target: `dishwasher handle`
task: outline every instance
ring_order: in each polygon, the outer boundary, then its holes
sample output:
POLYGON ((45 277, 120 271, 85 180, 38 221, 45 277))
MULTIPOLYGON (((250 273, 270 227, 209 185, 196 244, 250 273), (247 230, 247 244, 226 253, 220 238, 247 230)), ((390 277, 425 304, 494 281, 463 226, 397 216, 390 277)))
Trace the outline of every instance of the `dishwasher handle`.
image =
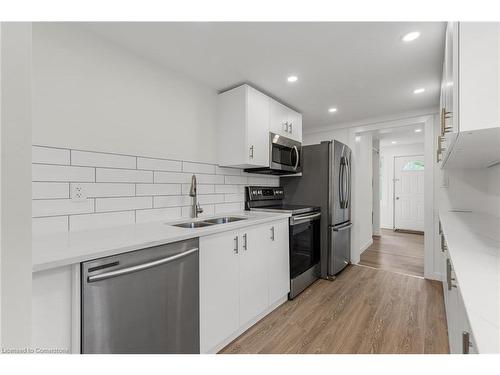
POLYGON ((100 274, 87 277, 87 283, 95 282, 103 280, 144 270, 157 266, 171 262, 185 257, 199 250, 198 248, 194 248, 167 258, 162 258, 154 261, 120 269, 100 274))

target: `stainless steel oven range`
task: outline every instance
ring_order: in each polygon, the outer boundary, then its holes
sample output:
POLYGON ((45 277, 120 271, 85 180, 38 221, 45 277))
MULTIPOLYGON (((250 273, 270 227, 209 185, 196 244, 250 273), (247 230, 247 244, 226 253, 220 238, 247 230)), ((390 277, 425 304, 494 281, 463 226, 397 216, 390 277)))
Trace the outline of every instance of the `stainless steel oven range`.
POLYGON ((290 213, 289 226, 290 268, 290 290, 289 297, 291 300, 319 278, 320 272, 320 252, 321 248, 320 243, 320 220, 321 214, 320 207, 296 205, 287 205, 283 203, 284 195, 283 187, 272 187, 250 186, 246 188, 246 209, 254 211, 281 212, 290 213))

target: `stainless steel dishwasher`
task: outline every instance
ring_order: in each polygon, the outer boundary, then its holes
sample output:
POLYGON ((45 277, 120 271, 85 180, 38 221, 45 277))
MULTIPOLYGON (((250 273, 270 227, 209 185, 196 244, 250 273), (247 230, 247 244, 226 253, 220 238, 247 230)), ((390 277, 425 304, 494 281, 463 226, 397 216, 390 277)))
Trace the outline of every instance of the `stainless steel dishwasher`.
POLYGON ((82 286, 82 324, 81 347, 82 353, 199 353, 199 262, 198 239, 184 241, 145 249, 85 262, 81 264, 82 286))

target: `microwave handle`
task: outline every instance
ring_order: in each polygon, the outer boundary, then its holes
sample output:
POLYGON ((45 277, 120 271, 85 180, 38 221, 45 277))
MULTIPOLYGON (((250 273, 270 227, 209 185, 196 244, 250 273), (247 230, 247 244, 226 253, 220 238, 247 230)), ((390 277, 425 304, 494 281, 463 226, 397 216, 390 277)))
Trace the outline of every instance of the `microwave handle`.
POLYGON ((298 149, 294 144, 293 148, 296 153, 296 162, 294 168, 294 170, 297 170, 299 163, 299 153, 298 149))

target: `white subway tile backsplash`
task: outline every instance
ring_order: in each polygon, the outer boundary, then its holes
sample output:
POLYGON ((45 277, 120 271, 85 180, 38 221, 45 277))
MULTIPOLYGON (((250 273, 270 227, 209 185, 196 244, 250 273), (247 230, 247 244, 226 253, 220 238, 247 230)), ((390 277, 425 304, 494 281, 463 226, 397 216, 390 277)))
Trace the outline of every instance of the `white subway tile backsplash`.
POLYGON ((182 217, 182 207, 172 207, 168 208, 162 208, 142 210, 136 210, 136 222, 139 223, 143 222, 164 221, 169 221, 177 219, 182 217))
POLYGON ((49 182, 32 182, 32 199, 44 199, 65 198, 69 198, 70 185, 69 183, 49 182))
POLYGON ((224 183, 224 175, 196 174, 197 183, 200 184, 220 184, 224 183))
MULTIPOLYGON (((215 186, 212 184, 197 184, 197 194, 213 194, 215 191, 215 186)), ((189 194, 191 186, 191 184, 183 184, 182 187, 182 194, 186 194, 185 195, 189 194)))
POLYGON ((84 166, 105 167, 113 168, 134 169, 136 168, 136 157, 122 155, 103 153, 83 151, 71 150, 71 164, 74 165, 84 166))
POLYGON ((216 174, 215 173, 215 165, 209 164, 198 163, 188 162, 183 162, 182 164, 182 168, 183 172, 196 173, 216 174))
POLYGON ((166 195, 181 195, 181 184, 136 184, 136 196, 145 196, 166 195))
POLYGON ((166 207, 185 206, 192 205, 192 200, 193 198, 187 195, 181 195, 177 196, 157 196, 153 197, 154 201, 153 207, 156 208, 166 207))
POLYGON ((75 182, 95 182, 95 172, 94 168, 70 166, 49 165, 43 164, 32 164, 32 181, 45 181, 64 182, 68 181, 75 182))
POLYGON ((211 195, 202 195, 198 196, 198 201, 201 205, 206 204, 210 204, 223 203, 224 201, 224 196, 221 194, 213 194, 211 195))
POLYGON ((236 194, 225 194, 225 198, 224 201, 228 203, 239 202, 244 202, 245 200, 245 195, 243 194, 238 193, 236 194))
POLYGON ((137 162, 137 169, 153 170, 164 171, 171 171, 173 172, 182 171, 182 161, 167 160, 163 159, 147 158, 138 157, 137 162))
POLYGON ((155 171, 154 174, 154 183, 190 183, 192 175, 190 174, 185 173, 169 172, 159 172, 155 171))
POLYGON ((135 184, 117 183, 71 183, 71 196, 74 197, 76 187, 81 187, 84 193, 88 198, 99 197, 114 197, 135 196, 135 184))
POLYGON ((55 216, 51 217, 32 218, 32 233, 36 235, 42 235, 55 233, 68 231, 68 224, 69 216, 55 216))
POLYGON ((49 164, 70 165, 70 150, 66 149, 52 148, 48 147, 32 146, 32 162, 35 163, 49 164))
POLYGON ((109 182, 122 183, 120 182, 129 183, 153 183, 153 172, 151 171, 134 170, 116 169, 112 169, 96 168, 96 182, 109 182))
POLYGON ((132 210, 141 209, 152 208, 152 197, 123 197, 118 198, 96 198, 96 212, 119 211, 132 210))
POLYGON ((90 229, 152 221, 168 221, 191 217, 193 198, 189 196, 192 174, 196 174, 198 201, 205 212, 199 215, 203 217, 244 211, 245 185, 279 186, 279 178, 246 173, 242 169, 219 167, 212 164, 85 151, 37 146, 33 146, 33 179, 32 191, 33 233, 37 234, 90 229), (85 199, 81 201, 70 199, 76 188, 82 188, 85 199))
POLYGON ((238 212, 242 210, 242 207, 240 203, 222 203, 224 204, 219 204, 215 206, 215 214, 238 212))
POLYGON ((230 176, 225 176, 224 184, 244 185, 247 185, 248 183, 248 177, 246 176, 232 176, 228 175, 230 176))
POLYGON ((93 199, 88 199, 81 201, 74 201, 70 199, 49 199, 45 200, 32 200, 32 217, 54 216, 75 214, 90 213, 94 211, 94 203, 93 199))
POLYGON ((244 186, 242 185, 215 185, 215 192, 218 193, 243 193, 244 191, 244 186))
POLYGON ((242 174, 242 170, 241 169, 222 167, 216 166, 216 174, 227 175, 231 175, 238 176, 242 174))
POLYGON ((99 228, 108 227, 131 224, 135 223, 135 211, 121 211, 119 212, 98 213, 81 215, 71 215, 69 218, 69 227, 71 231, 80 230, 98 229, 99 228))

